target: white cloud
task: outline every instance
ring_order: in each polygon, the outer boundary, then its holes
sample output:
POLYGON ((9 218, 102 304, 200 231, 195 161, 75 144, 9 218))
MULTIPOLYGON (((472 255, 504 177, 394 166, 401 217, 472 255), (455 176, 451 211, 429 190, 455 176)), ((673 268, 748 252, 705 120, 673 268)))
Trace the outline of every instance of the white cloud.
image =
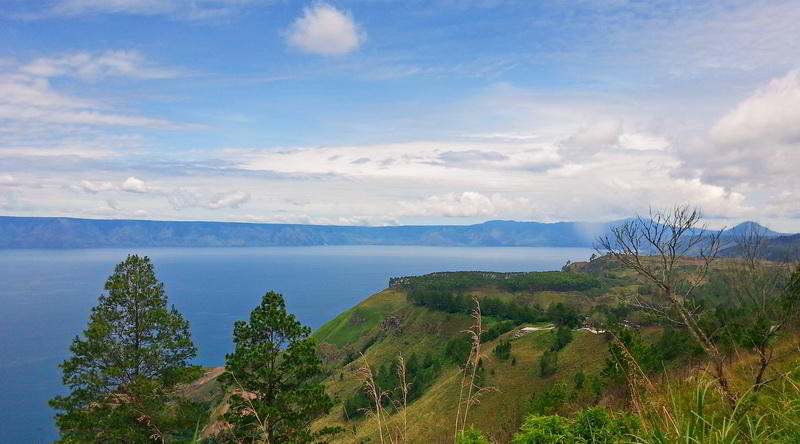
POLYGON ((62 76, 72 76, 88 81, 94 81, 110 77, 125 77, 143 79, 151 79, 175 77, 178 73, 154 66, 143 57, 138 51, 124 50, 109 50, 100 53, 78 52, 57 57, 45 57, 36 59, 20 68, 20 72, 33 76, 46 78, 62 76))
MULTIPOLYGON (((110 182, 104 181, 97 181, 81 180, 77 185, 84 191, 93 194, 103 191, 108 191, 114 189, 114 185, 110 182)), ((128 178, 131 179, 136 179, 134 178, 128 178)))
POLYGON ((296 19, 290 26, 287 33, 287 41, 290 46, 297 48, 304 52, 323 55, 340 55, 350 53, 359 47, 366 40, 366 34, 353 19, 349 12, 342 11, 331 5, 324 3, 318 3, 313 6, 304 8, 303 16, 296 19))
POLYGON ((207 207, 211 209, 217 209, 229 207, 232 208, 236 208, 250 200, 250 194, 245 192, 238 191, 221 195, 214 198, 207 204, 207 207))
POLYGON ((776 142, 800 142, 800 70, 795 70, 782 77, 773 79, 765 86, 740 103, 731 111, 726 114, 715 124, 710 133, 710 138, 713 143, 728 147, 776 142))
POLYGON ((280 213, 268 215, 258 215, 248 214, 239 219, 244 221, 258 223, 274 223, 297 224, 326 225, 353 226, 380 226, 399 225, 397 219, 385 216, 350 216, 328 217, 305 214, 289 213, 280 213))
POLYGON ((199 126, 180 124, 157 118, 121 114, 109 109, 107 105, 96 100, 64 94, 52 86, 55 77, 76 77, 88 80, 101 79, 110 76, 120 76, 140 78, 150 78, 170 76, 169 72, 148 66, 136 52, 108 51, 100 54, 79 53, 59 58, 41 58, 27 64, 19 65, 9 70, 0 70, 0 119, 21 123, 24 127, 37 126, 34 131, 42 135, 55 133, 57 125, 107 126, 136 127, 167 130, 181 130, 197 128, 199 126))
POLYGON ((13 184, 16 182, 13 176, 9 175, 0 175, 0 185, 8 185, 13 184))
POLYGON ((202 20, 213 19, 226 16, 237 12, 244 6, 257 0, 55 0, 48 10, 38 13, 23 15, 22 18, 37 19, 52 17, 89 15, 94 14, 121 14, 151 16, 164 15, 179 19, 190 20, 202 20))
POLYGON ((610 120, 606 119, 595 122, 587 127, 582 128, 577 132, 563 142, 565 146, 571 148, 591 151, 609 147, 617 143, 622 131, 622 122, 619 120, 610 120))
POLYGON ((120 186, 121 190, 134 193, 148 193, 149 189, 146 183, 142 180, 132 176, 126 179, 120 186))
POLYGON ((223 193, 209 193, 191 189, 181 188, 173 192, 168 195, 168 200, 171 206, 178 210, 189 208, 204 208, 208 209, 237 208, 250 200, 251 196, 248 192, 234 191, 223 193))
POLYGON ((645 151, 652 150, 662 151, 666 149, 670 146, 670 142, 664 137, 646 133, 622 133, 618 139, 618 146, 624 149, 645 151))
POLYGON ((524 198, 507 198, 499 194, 486 195, 478 192, 469 191, 460 193, 449 193, 430 196, 424 199, 415 201, 401 201, 399 204, 401 209, 396 216, 426 216, 467 217, 476 216, 487 217, 494 217, 504 214, 515 214, 528 213, 530 209, 530 202, 524 198))
POLYGON ((750 199, 767 203, 765 210, 779 215, 791 214, 797 206, 797 201, 779 196, 796 196, 800 191, 800 183, 797 179, 797 167, 800 163, 800 72, 795 70, 774 79, 755 91, 719 118, 707 134, 679 147, 677 153, 685 163, 675 174, 688 178, 698 177, 706 183, 723 186, 732 191, 747 190, 750 199))

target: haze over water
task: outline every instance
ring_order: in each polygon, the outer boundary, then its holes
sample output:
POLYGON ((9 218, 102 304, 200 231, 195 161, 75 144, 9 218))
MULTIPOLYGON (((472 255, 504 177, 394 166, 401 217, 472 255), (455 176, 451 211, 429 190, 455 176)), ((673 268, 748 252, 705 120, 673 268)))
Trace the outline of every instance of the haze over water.
POLYGON ((284 293, 289 309, 305 324, 315 329, 368 296, 386 287, 389 277, 460 270, 515 271, 557 270, 567 261, 587 260, 593 250, 580 248, 466 248, 373 246, 321 247, 217 248, 179 249, 175 248, 72 250, 0 250, 0 354, 0 412, 0 434, 6 442, 50 442, 57 437, 47 400, 62 392, 59 363, 69 356, 68 348, 72 338, 86 327, 90 310, 103 290, 104 283, 114 266, 130 253, 149 255, 155 264, 157 277, 164 283, 170 303, 174 304, 190 322, 194 343, 198 349, 197 364, 208 366, 224 365, 224 355, 232 350, 231 340, 233 321, 245 319, 268 289, 284 293))

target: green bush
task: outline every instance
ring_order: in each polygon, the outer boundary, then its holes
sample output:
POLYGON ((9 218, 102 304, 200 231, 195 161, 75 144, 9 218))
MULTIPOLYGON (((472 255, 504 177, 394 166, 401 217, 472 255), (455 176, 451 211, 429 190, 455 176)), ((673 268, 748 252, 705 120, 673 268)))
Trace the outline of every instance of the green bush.
POLYGON ((482 343, 488 342, 495 339, 501 335, 513 329, 517 322, 513 320, 508 320, 506 321, 498 322, 492 325, 488 330, 481 333, 480 338, 482 343))
POLYGON ((626 439, 640 427, 638 421, 635 417, 628 415, 621 415, 614 417, 605 408, 597 407, 592 407, 580 411, 573 417, 571 428, 573 442, 580 443, 605 444, 611 444, 619 442, 626 439))
POLYGON ((559 351, 565 347, 571 342, 573 338, 573 334, 571 328, 560 327, 552 331, 553 343, 551 347, 551 351, 559 351))
POLYGON ((529 402, 529 412, 538 415, 549 415, 557 413, 564 405, 568 397, 568 392, 566 384, 562 382, 560 382, 553 385, 551 388, 540 395, 533 395, 529 402))
POLYGON ((503 361, 509 359, 511 352, 511 346, 512 348, 511 342, 506 340, 507 341, 503 341, 494 348, 493 352, 496 358, 503 361))
POLYGON ((558 353, 554 351, 548 350, 543 353, 540 359, 539 366, 540 376, 545 377, 550 376, 556 373, 557 367, 558 353))
POLYGON ((515 434, 512 441, 513 444, 568 444, 573 442, 570 437, 569 423, 566 418, 558 416, 548 416, 528 415, 518 433, 515 434))
POLYGON ((581 371, 580 371, 574 375, 575 390, 581 390, 583 387, 585 380, 585 374, 581 371))
POLYGON ((457 444, 491 444, 489 440, 478 430, 472 426, 467 430, 465 431, 458 437, 457 444))
POLYGON ((613 415, 603 408, 593 407, 578 412, 571 420, 557 415, 545 416, 533 414, 527 416, 519 432, 514 435, 512 444, 574 444, 610 444, 630 441, 632 436, 639 428, 638 420, 630 415, 613 415))

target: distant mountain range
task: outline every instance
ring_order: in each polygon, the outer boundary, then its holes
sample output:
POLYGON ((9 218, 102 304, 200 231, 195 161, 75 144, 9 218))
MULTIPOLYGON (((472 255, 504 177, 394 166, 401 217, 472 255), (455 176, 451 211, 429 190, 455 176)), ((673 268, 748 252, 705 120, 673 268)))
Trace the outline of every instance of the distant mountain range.
MULTIPOLYGON (((770 237, 766 242, 763 251, 763 258, 774 261, 778 261, 793 262, 800 261, 800 234, 784 235, 770 237)), ((742 251, 740 247, 734 243, 720 251, 719 256, 724 257, 738 257, 742 255, 742 251)))
MULTIPOLYGON (((135 220, 104 220, 50 217, 16 217, 0 216, 0 248, 93 248, 116 247, 210 247, 350 245, 486 246, 539 246, 562 247, 592 247, 596 237, 621 221, 602 223, 566 222, 551 223, 502 221, 493 221, 472 225, 431 225, 374 227, 362 226, 332 226, 322 225, 163 221, 135 220)), ((729 240, 755 222, 747 222, 727 230, 724 234, 729 240)), ((769 236, 778 238, 780 233, 766 231, 769 236)))

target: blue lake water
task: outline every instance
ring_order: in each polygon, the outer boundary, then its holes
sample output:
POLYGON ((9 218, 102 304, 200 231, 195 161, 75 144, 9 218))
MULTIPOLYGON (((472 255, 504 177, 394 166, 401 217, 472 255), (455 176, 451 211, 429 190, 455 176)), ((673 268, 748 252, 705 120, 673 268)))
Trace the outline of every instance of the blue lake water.
POLYGON ((567 260, 587 260, 593 250, 580 248, 502 248, 363 246, 325 246, 320 247, 223 248, 163 248, 68 250, 0 250, 0 413, 0 438, 8 443, 37 443, 53 441, 57 437, 47 400, 63 392, 58 364, 68 357, 68 348, 72 338, 86 327, 89 312, 103 290, 103 284, 115 265, 131 253, 149 256, 155 265, 157 277, 164 283, 169 299, 190 322, 194 342, 198 350, 197 365, 223 365, 225 353, 231 352, 232 322, 245 318, 267 290, 275 290, 285 295, 288 308, 304 323, 315 329, 361 300, 386 287, 390 277, 442 271, 473 270, 498 271, 536 271, 560 269, 567 260))

